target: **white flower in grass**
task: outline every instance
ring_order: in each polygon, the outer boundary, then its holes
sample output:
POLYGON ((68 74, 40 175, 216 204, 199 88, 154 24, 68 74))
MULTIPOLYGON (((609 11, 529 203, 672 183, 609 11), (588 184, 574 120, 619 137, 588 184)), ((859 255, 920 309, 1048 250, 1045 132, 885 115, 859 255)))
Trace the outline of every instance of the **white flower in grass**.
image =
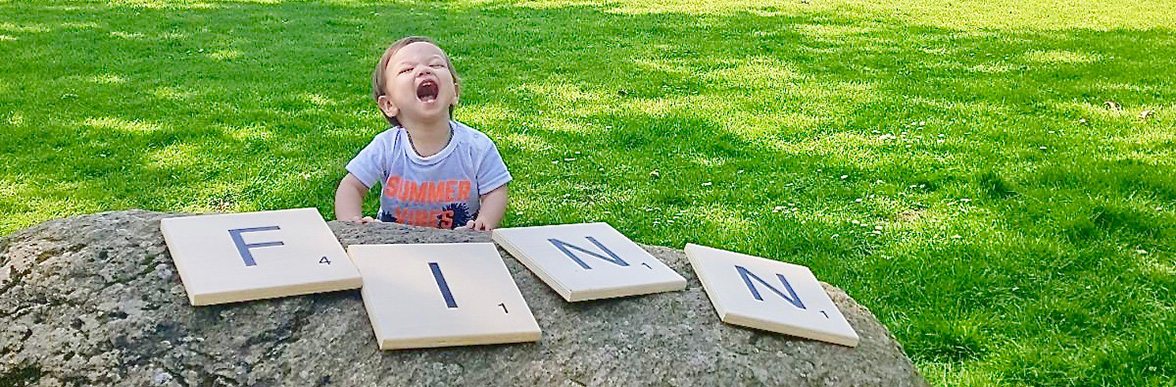
POLYGON ((705 186, 710 186, 714 183, 708 181, 708 182, 703 183, 700 185, 705 186))
MULTIPOLYGON (((833 234, 831 237, 831 239, 836 238, 840 237, 839 236, 839 234, 833 234)), ((803 225, 803 222, 802 223, 803 225)))
POLYGON ((840 179, 845 179, 849 176, 847 175, 842 175, 841 174, 840 179))
POLYGON ((859 198, 854 200, 856 201, 854 202, 858 203, 862 203, 863 201, 863 199, 859 198))
POLYGON ((954 239, 960 239, 961 237, 961 236, 957 234, 958 235, 953 235, 949 238, 954 239))

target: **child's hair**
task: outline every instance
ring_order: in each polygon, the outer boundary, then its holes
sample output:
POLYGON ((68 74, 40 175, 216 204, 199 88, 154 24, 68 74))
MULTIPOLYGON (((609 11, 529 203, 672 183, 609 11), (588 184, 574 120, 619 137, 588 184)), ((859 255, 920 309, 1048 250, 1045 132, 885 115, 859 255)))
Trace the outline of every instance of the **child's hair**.
MULTIPOLYGON (((388 65, 391 58, 398 50, 408 45, 419 42, 424 42, 440 47, 437 43, 428 37, 420 36, 408 36, 397 41, 387 48, 380 58, 374 71, 372 77, 373 98, 377 104, 380 97, 386 94, 385 89, 386 83, 385 70, 388 65)), ((460 78, 447 53, 442 50, 442 55, 449 70, 453 77, 456 91, 460 91, 460 78)), ((389 123, 394 126, 400 126, 399 121, 394 117, 388 116, 384 114, 389 123)), ((450 114, 452 117, 452 112, 453 106, 450 106, 450 114)))

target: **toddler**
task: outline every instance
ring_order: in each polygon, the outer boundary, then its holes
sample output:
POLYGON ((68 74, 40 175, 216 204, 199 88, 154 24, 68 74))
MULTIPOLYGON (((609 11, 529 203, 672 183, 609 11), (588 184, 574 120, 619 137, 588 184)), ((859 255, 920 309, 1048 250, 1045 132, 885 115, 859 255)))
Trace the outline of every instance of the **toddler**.
POLYGON ((398 41, 388 48, 380 58, 372 77, 373 96, 380 110, 392 127, 378 135, 346 165, 347 173, 336 191, 335 210, 337 219, 365 223, 373 220, 447 229, 466 227, 477 230, 495 229, 503 218, 507 202, 507 183, 512 179, 494 143, 484 134, 451 119, 451 111, 458 102, 460 82, 449 58, 432 39, 421 37, 408 37, 398 41), (380 209, 376 218, 363 217, 361 207, 364 196, 376 182, 381 183, 380 209))

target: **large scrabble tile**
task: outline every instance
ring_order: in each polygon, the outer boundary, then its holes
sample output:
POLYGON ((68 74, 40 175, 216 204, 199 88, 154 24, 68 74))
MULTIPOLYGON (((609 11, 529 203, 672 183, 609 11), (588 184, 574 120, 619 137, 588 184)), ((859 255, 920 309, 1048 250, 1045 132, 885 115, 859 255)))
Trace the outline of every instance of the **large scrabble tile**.
POLYGON ((708 296, 723 322, 743 326, 776 332, 853 347, 859 343, 859 337, 807 267, 691 244, 687 244, 685 251, 708 296))
POLYGON ((162 219, 161 230, 192 305, 207 305, 360 288, 361 279, 342 247, 317 210, 312 208, 233 214, 204 215, 162 219))
POLYGON ((492 243, 450 244, 350 245, 347 250, 363 277, 364 285, 361 292, 380 350, 528 342, 539 341, 541 333, 537 323, 497 250, 492 243))
POLYGON ((569 302, 683 290, 686 282, 684 278, 606 223, 592 223, 499 229, 493 230, 493 239, 569 302))

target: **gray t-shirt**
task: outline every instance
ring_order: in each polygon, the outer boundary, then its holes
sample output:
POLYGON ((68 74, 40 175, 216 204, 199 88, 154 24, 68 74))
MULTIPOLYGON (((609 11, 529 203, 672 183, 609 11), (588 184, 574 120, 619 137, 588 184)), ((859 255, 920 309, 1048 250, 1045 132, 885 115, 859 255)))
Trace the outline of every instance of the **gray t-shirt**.
POLYGON ((480 208, 479 197, 513 180, 494 144, 485 134, 455 121, 449 121, 454 134, 448 145, 435 155, 422 158, 410 144, 407 129, 397 126, 379 134, 347 164, 346 169, 368 187, 381 182, 381 207, 377 218, 381 221, 449 229, 466 225, 467 221, 475 219, 480 208))

